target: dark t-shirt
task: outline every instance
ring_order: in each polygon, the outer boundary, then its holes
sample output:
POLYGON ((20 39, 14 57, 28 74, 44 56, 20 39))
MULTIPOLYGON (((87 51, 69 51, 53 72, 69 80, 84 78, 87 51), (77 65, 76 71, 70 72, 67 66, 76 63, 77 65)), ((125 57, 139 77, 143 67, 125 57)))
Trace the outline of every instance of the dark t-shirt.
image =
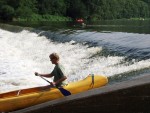
MULTIPOLYGON (((52 74, 53 77, 54 75, 54 80, 53 81, 55 82, 60 79, 64 77, 65 75, 65 70, 63 66, 59 64, 57 64, 54 68, 54 69, 51 74, 52 74)), ((64 86, 66 84, 65 81, 62 82, 56 85, 56 87, 64 86)))

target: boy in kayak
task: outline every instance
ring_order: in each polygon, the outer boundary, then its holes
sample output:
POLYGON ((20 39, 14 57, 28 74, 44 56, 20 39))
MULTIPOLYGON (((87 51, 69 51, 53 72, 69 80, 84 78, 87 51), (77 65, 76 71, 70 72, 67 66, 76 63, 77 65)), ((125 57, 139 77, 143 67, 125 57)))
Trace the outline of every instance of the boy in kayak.
POLYGON ((52 64, 55 64, 55 66, 52 72, 48 74, 40 74, 37 72, 35 72, 35 75, 38 76, 49 77, 53 77, 54 75, 54 78, 53 83, 52 81, 50 86, 53 87, 61 87, 65 85, 66 85, 65 81, 67 78, 65 74, 63 66, 59 63, 59 55, 56 53, 52 53, 52 55, 51 53, 49 57, 52 64))

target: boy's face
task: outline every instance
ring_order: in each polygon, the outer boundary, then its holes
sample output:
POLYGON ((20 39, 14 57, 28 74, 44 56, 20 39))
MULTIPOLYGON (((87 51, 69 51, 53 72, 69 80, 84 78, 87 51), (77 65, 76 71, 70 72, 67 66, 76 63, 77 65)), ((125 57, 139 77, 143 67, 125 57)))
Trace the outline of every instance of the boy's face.
POLYGON ((57 64, 58 63, 58 59, 54 57, 50 57, 50 60, 52 64, 57 64))

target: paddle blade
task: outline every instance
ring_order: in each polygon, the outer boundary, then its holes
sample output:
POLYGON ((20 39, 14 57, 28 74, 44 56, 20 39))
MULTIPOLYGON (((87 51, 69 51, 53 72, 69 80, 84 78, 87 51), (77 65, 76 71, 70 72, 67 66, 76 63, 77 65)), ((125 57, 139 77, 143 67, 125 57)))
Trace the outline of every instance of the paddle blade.
POLYGON ((67 90, 63 88, 58 88, 60 91, 64 96, 68 96, 72 94, 67 90))

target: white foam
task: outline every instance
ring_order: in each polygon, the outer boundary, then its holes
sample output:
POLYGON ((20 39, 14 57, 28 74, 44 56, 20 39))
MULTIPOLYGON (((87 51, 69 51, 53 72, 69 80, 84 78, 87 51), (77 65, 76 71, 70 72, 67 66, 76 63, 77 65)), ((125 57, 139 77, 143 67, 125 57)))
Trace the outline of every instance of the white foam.
MULTIPOLYGON (((101 47, 88 47, 88 45, 83 45, 74 41, 72 41, 64 43, 60 43, 54 42, 50 40, 43 36, 38 36, 38 34, 24 30, 24 31, 18 33, 14 33, 0 29, 0 92, 3 92, 24 88, 39 86, 49 84, 40 78, 35 76, 34 73, 36 71, 42 73, 50 73, 54 67, 49 60, 49 54, 53 52, 57 52, 60 56, 60 61, 65 67, 68 73, 68 81, 70 82, 74 81, 79 80, 86 77, 89 74, 99 74, 108 76, 112 76, 116 74, 119 74, 132 71, 134 70, 138 70, 143 68, 150 67, 150 60, 145 60, 138 62, 134 61, 133 65, 128 63, 128 62, 121 64, 123 63, 120 63, 124 61, 124 57, 114 56, 110 56, 106 57, 102 56, 95 56, 95 54, 100 53, 102 49, 101 47)), ((49 79, 50 81, 53 79, 49 79)))

